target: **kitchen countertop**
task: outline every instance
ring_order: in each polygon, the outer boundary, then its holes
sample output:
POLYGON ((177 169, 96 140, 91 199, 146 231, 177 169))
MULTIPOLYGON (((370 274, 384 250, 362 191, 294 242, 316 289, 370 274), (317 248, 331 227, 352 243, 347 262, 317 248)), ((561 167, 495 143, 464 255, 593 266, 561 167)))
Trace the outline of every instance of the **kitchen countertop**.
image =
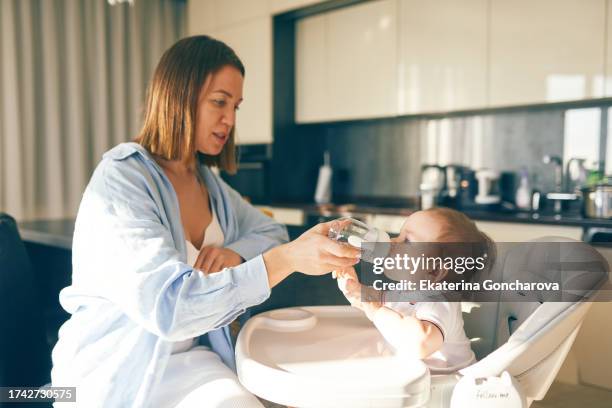
MULTIPOLYGON (((310 204, 283 203, 258 207, 270 209, 275 215, 281 210, 291 210, 298 213, 299 217, 293 217, 294 222, 279 221, 291 225, 308 226, 317 222, 319 217, 328 218, 335 218, 345 216, 360 218, 387 216, 391 219, 396 230, 403 219, 413 213, 417 209, 370 205, 357 205, 353 204, 333 206, 334 205, 321 206, 310 204)), ((477 210, 462 210, 466 215, 477 221, 487 221, 530 224, 540 224, 581 227, 585 229, 596 228, 612 229, 612 220, 589 219, 576 214, 567 214, 560 217, 553 214, 535 214, 524 212, 487 211, 477 210)), ((70 250, 72 246, 75 219, 56 219, 54 220, 43 220, 23 221, 18 223, 20 234, 24 241, 70 250)), ((384 225, 392 225, 388 223, 384 225)))
POLYGON ((19 233, 23 241, 50 246, 63 249, 71 250, 75 219, 69 219, 35 220, 18 222, 19 233))
POLYGON ((579 214, 574 213, 557 215, 558 214, 544 213, 518 212, 494 212, 478 210, 464 210, 463 212, 472 219, 487 221, 514 222, 522 223, 539 224, 558 225, 577 226, 587 228, 593 227, 602 228, 612 228, 612 220, 586 218, 579 214))
MULTIPOLYGON (((574 226, 586 228, 612 228, 612 219, 598 219, 586 218, 577 213, 567 213, 559 215, 547 212, 537 213, 502 210, 493 211, 477 209, 458 209, 474 220, 517 223, 574 226)), ((274 212, 274 208, 294 209, 302 211, 306 217, 334 217, 351 216, 359 218, 360 215, 374 215, 407 216, 418 210, 416 208, 402 207, 379 206, 370 204, 364 205, 353 204, 337 205, 319 205, 308 203, 280 203, 267 206, 274 212)))

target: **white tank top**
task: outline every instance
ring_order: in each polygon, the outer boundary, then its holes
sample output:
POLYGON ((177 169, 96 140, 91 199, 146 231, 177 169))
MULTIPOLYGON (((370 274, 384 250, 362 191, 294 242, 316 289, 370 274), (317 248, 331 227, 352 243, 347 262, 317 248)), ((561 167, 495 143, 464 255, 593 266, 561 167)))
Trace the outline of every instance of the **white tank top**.
MULTIPOLYGON (((212 218, 210 223, 206 228, 202 247, 209 246, 222 247, 224 242, 224 234, 220 226, 214 207, 211 205, 212 218)), ((172 350, 172 354, 174 354, 186 351, 192 348, 196 339, 194 338, 182 341, 174 342, 172 350)), ((187 254, 187 263, 192 266, 196 262, 199 251, 189 240, 186 240, 187 254)), ((202 273, 195 270, 194 270, 194 273, 202 273)))
MULTIPOLYGON (((224 242, 224 234, 220 226, 215 210, 211 204, 212 219, 210 223, 206 228, 202 247, 209 246, 222 247, 224 242)), ((192 266, 196 262, 199 251, 189 240, 186 240, 187 254, 187 263, 192 266)))

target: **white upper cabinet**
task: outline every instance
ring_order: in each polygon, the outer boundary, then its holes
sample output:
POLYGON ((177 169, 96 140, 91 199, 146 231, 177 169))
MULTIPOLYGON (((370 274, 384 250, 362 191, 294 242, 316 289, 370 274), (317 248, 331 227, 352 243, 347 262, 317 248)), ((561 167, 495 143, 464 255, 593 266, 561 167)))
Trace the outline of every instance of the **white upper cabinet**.
POLYGON ((232 47, 243 63, 246 71, 243 93, 244 100, 236 116, 236 143, 241 144, 272 143, 272 19, 269 9, 269 0, 188 0, 188 31, 190 35, 206 34, 225 42, 232 47))
MULTIPOLYGON (((604 97, 612 97, 612 0, 607 0, 607 24, 608 24, 606 32, 607 37, 605 41, 606 47, 605 53, 606 57, 605 71, 605 82, 604 97)), ((612 161, 610 161, 610 165, 612 166, 612 161)), ((610 151, 612 152, 612 147, 610 151)))
POLYGON ((490 0, 490 106, 501 106, 585 99, 603 96, 603 81, 606 0, 490 0))
POLYGON ((398 114, 397 65, 397 2, 393 0, 369 2, 304 19, 298 22, 296 37, 296 119, 297 123, 394 116, 398 114))
MULTIPOLYGON (((612 22, 612 0, 375 0, 357 4, 298 20, 296 24, 296 75, 295 82, 296 122, 304 123, 386 117, 408 114, 415 114, 575 100, 612 96, 612 28, 605 29, 607 11, 612 22)), ((272 138, 272 15, 316 4, 323 0, 188 0, 188 30, 190 34, 208 33, 229 43, 245 63, 247 73, 244 92, 245 100, 239 113, 237 127, 240 143, 270 142, 272 138)))
POLYGON ((327 19, 325 14, 319 15, 299 20, 296 24, 296 50, 295 97, 296 121, 302 123, 315 122, 330 116, 332 107, 329 102, 327 68, 327 37, 326 33, 327 19))
POLYGON ((329 101, 332 105, 335 119, 348 119, 393 116, 397 114, 397 16, 397 2, 393 0, 384 0, 364 3, 356 6, 334 11, 328 14, 327 36, 328 48, 327 61, 327 70, 329 93, 329 101))
POLYGON ((243 98, 244 98, 236 117, 236 140, 238 144, 271 143, 272 139, 272 24, 271 17, 264 17, 255 19, 223 29, 216 30, 211 33, 214 37, 228 44, 236 53, 244 64, 246 73, 244 81, 243 98))
POLYGON ((209 0, 188 0, 186 13, 187 21, 188 34, 191 35, 207 34, 216 27, 215 10, 215 1, 209 0))
POLYGON ((269 0, 188 0, 187 5, 187 21, 190 34, 205 34, 209 31, 237 24, 260 17, 264 17, 269 15, 269 0))
POLYGON ((274 14, 278 14, 297 9, 313 5, 327 1, 328 0, 270 0, 270 11, 274 14))
POLYGON ((487 0, 438 0, 434 1, 412 0, 400 0, 399 5, 400 12, 398 41, 400 50, 399 61, 399 114, 405 114, 472 109, 486 107, 487 34, 487 0))

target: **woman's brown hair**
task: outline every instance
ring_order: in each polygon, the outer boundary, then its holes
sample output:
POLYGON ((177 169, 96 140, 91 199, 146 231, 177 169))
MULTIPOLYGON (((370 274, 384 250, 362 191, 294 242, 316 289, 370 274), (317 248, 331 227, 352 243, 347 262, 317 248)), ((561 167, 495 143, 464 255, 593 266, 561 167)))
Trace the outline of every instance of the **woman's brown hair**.
POLYGON ((157 66, 147 92, 143 128, 135 140, 153 154, 168 160, 181 160, 190 166, 196 157, 207 166, 216 166, 231 174, 237 172, 234 127, 230 132, 228 140, 220 154, 216 157, 196 152, 195 131, 199 93, 208 77, 227 65, 234 67, 244 76, 245 72, 244 66, 233 50, 222 42, 204 35, 182 38, 164 53, 157 66))

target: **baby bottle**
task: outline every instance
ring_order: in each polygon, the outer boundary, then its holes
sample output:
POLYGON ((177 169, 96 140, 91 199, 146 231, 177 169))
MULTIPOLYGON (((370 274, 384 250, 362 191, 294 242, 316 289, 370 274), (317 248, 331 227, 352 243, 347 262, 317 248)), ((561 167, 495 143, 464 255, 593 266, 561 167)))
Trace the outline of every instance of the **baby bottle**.
POLYGON ((373 263, 375 258, 387 256, 390 248, 390 237, 386 232, 373 227, 371 227, 360 221, 349 217, 343 217, 333 222, 329 230, 328 237, 336 241, 348 244, 362 250, 361 259, 368 262, 373 263), (367 243, 369 245, 361 245, 367 243))

